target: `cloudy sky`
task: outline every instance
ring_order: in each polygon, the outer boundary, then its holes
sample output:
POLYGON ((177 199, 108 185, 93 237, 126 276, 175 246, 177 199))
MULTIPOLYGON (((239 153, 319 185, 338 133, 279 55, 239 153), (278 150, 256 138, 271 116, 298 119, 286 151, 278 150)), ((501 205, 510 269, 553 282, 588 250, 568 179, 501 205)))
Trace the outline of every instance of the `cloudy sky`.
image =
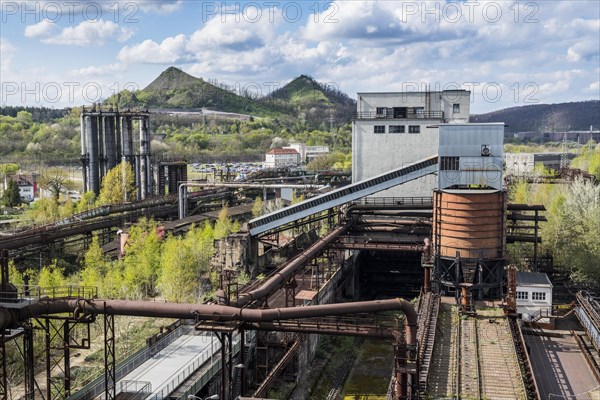
POLYGON ((232 2, 140 0, 14 1, 0 0, 1 10, 0 69, 0 103, 12 105, 78 106, 100 100, 124 88, 143 88, 168 66, 176 66, 195 76, 219 81, 237 88, 265 94, 301 74, 308 74, 355 97, 357 92, 437 89, 461 87, 472 91, 472 112, 479 113, 518 105, 600 99, 600 5, 599 1, 373 1, 275 1, 232 2))

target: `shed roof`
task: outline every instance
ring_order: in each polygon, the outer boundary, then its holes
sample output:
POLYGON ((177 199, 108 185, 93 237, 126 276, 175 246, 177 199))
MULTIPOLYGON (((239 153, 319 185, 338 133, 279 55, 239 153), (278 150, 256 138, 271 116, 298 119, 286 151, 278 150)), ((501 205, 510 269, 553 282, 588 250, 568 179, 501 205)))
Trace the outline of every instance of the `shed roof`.
POLYGON ((516 275, 517 286, 547 286, 552 287, 552 284, 546 273, 530 272, 517 272, 516 275))

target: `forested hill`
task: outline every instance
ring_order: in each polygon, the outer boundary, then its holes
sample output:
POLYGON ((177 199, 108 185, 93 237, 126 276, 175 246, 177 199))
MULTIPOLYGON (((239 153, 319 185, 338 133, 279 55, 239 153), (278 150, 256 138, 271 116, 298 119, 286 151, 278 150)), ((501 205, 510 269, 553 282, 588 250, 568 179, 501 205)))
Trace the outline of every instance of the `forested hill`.
POLYGON ((287 116, 304 120, 313 127, 318 120, 317 125, 325 121, 329 122, 331 116, 335 124, 349 122, 355 109, 355 102, 333 84, 322 84, 310 77, 303 75, 270 94, 264 96, 249 92, 240 92, 240 88, 231 87, 226 84, 195 77, 175 67, 171 67, 164 71, 143 90, 131 92, 125 90, 107 100, 107 104, 118 103, 120 107, 133 107, 193 110, 208 108, 219 111, 246 114, 258 116, 283 117, 287 116))
POLYGON ((500 110, 484 114, 472 115, 469 122, 503 122, 508 125, 507 132, 550 131, 577 130, 589 130, 592 125, 594 130, 600 129, 600 100, 592 100, 588 101, 551 104, 540 104, 514 107, 500 110))
POLYGON ((125 90, 105 101, 109 104, 114 104, 118 101, 120 107, 133 107, 196 110, 203 108, 210 108, 220 111, 256 115, 267 115, 272 111, 249 97, 239 95, 225 87, 221 87, 190 75, 175 67, 171 67, 164 71, 152 82, 142 90, 133 92, 125 90))

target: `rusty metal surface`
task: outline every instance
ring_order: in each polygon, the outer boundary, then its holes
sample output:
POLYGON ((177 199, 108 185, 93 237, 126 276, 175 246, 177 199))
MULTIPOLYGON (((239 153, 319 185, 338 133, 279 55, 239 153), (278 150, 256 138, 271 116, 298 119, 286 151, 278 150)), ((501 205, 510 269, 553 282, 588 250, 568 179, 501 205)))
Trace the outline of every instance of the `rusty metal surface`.
POLYGON ((506 200, 506 192, 500 191, 489 192, 489 191, 466 190, 464 191, 434 191, 434 233, 433 241, 440 257, 455 258, 458 250, 462 258, 476 258, 491 259, 502 258, 505 244, 504 219, 506 200))
POLYGON ((346 224, 335 228, 324 237, 320 239, 303 252, 282 266, 278 271, 273 274, 259 287, 245 293, 240 294, 237 304, 241 306, 245 305, 255 300, 264 298, 283 286, 286 282, 303 268, 307 262, 320 253, 331 243, 336 240, 338 236, 342 235, 350 228, 346 224))
POLYGON ((198 321, 208 321, 268 322, 306 318, 387 311, 402 310, 406 316, 407 344, 414 344, 416 340, 417 314, 412 304, 402 299, 382 300, 297 307, 266 309, 248 309, 217 305, 168 303, 158 303, 139 301, 101 300, 52 300, 27 306, 21 309, 9 310, 0 308, 0 331, 35 316, 49 315, 76 311, 80 314, 94 314, 121 315, 188 319, 193 317, 198 321))

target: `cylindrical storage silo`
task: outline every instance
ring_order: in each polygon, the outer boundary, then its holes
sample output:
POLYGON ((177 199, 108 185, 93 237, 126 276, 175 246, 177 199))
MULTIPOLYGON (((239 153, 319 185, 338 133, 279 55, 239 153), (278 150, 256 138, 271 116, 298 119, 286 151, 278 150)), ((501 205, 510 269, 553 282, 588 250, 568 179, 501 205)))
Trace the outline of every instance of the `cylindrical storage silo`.
POLYGON ((434 192, 434 215, 433 234, 434 246, 440 258, 455 259, 458 251, 461 259, 500 259, 504 257, 505 241, 505 226, 506 192, 495 190, 439 190, 434 192))

